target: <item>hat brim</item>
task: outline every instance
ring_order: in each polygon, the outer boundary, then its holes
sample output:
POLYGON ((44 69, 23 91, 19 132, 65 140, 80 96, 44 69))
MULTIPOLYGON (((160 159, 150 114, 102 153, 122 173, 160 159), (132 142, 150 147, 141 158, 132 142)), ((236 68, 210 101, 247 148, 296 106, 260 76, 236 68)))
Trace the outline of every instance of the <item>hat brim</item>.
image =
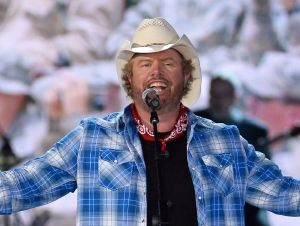
POLYGON ((184 105, 189 107, 193 105, 197 101, 200 96, 201 90, 201 78, 202 78, 199 58, 197 53, 190 41, 184 34, 179 40, 171 44, 161 45, 141 46, 143 47, 136 46, 133 47, 128 41, 123 44, 119 50, 116 55, 116 63, 118 78, 123 88, 124 86, 121 76, 122 76, 122 72, 125 66, 133 56, 134 54, 139 53, 151 53, 160 52, 171 48, 175 49, 183 55, 186 60, 191 60, 194 69, 192 72, 193 81, 191 85, 191 88, 188 94, 183 97, 182 102, 184 105))

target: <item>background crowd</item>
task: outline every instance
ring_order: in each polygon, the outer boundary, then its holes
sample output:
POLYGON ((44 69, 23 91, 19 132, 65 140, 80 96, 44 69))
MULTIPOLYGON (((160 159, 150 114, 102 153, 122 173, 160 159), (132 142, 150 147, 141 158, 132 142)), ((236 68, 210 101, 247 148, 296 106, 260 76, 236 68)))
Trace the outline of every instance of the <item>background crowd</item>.
MULTIPOLYGON (((89 116, 99 116, 122 109, 128 102, 120 88, 115 70, 114 57, 118 48, 132 33, 143 18, 164 17, 182 34, 187 34, 197 49, 201 63, 203 76, 202 96, 191 109, 197 111, 210 107, 210 81, 217 75, 231 81, 235 89, 235 100, 231 102, 229 112, 238 120, 246 116, 265 126, 268 131, 267 137, 260 144, 266 143, 279 135, 279 139, 269 145, 270 156, 282 169, 285 173, 300 179, 300 156, 295 147, 300 145, 299 137, 290 137, 288 132, 300 119, 300 0, 294 0, 141 0, 21 0, 0 0, 0 165, 3 170, 7 165, 7 156, 12 155, 17 159, 12 165, 37 155, 45 151, 60 137, 75 126, 83 118, 89 116)), ((12 225, 25 226, 50 226, 55 225, 74 226, 76 219, 75 192, 49 205, 16 214, 9 217, 12 225)), ((300 226, 300 219, 280 216, 270 213, 265 213, 260 216, 272 226, 300 226)), ((0 225, 4 224, 5 220, 0 219, 0 225)))

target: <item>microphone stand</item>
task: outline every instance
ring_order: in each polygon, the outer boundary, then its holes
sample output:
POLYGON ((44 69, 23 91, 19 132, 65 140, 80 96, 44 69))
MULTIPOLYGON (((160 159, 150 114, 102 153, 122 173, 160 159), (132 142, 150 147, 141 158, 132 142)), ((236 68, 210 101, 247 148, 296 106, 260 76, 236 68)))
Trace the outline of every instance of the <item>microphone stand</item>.
POLYGON ((292 137, 296 137, 296 136, 300 135, 300 123, 295 123, 290 130, 280 133, 272 138, 263 140, 261 141, 260 142, 261 145, 265 145, 268 146, 280 141, 285 140, 292 137))
POLYGON ((157 216, 154 215, 152 219, 152 225, 155 226, 168 225, 168 222, 162 222, 161 210, 162 206, 161 193, 160 179, 159 162, 159 158, 160 160, 158 153, 160 150, 160 146, 158 138, 158 134, 157 125, 159 121, 159 119, 154 107, 153 107, 151 112, 150 121, 153 127, 155 142, 154 152, 155 164, 155 173, 157 189, 157 216))

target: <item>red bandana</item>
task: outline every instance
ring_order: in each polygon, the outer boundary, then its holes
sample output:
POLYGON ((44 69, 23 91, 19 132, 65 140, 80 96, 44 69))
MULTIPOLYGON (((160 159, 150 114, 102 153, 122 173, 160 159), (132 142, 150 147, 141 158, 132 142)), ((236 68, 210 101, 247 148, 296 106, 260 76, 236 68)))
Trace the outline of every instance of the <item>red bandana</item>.
MULTIPOLYGON (((166 151, 166 147, 167 143, 176 139, 182 136, 186 130, 187 129, 188 119, 187 112, 187 108, 181 104, 179 114, 177 118, 177 121, 172 130, 171 133, 163 138, 159 138, 159 142, 161 143, 161 151, 164 153, 166 151)), ((136 108, 134 104, 132 104, 131 107, 131 112, 135 121, 136 121, 137 125, 137 129, 139 133, 143 138, 144 139, 150 141, 154 141, 155 139, 153 130, 150 129, 145 126, 139 116, 137 112, 136 108)))

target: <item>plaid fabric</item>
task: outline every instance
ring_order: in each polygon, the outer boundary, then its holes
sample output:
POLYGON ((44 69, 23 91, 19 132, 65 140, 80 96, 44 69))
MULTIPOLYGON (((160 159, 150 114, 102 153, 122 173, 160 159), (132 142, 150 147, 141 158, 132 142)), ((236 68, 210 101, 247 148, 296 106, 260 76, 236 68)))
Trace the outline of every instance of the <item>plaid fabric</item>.
MULTIPOLYGON (((123 114, 114 113, 103 119, 86 119, 76 128, 59 141, 47 152, 42 156, 28 162, 23 166, 0 174, 0 213, 6 214, 48 203, 78 188, 78 209, 77 226, 123 225, 146 225, 146 179, 145 168, 139 139, 135 123, 130 114, 130 110, 127 106, 123 114)), ((295 216, 300 214, 299 200, 300 196, 300 182, 288 177, 283 177, 277 166, 267 159, 260 153, 254 151, 252 146, 240 137, 236 127, 217 124, 210 121, 196 116, 189 111, 188 144, 188 150, 187 157, 195 189, 199 225, 214 226, 244 226, 244 218, 243 207, 246 200, 253 204, 279 214, 295 216)))

